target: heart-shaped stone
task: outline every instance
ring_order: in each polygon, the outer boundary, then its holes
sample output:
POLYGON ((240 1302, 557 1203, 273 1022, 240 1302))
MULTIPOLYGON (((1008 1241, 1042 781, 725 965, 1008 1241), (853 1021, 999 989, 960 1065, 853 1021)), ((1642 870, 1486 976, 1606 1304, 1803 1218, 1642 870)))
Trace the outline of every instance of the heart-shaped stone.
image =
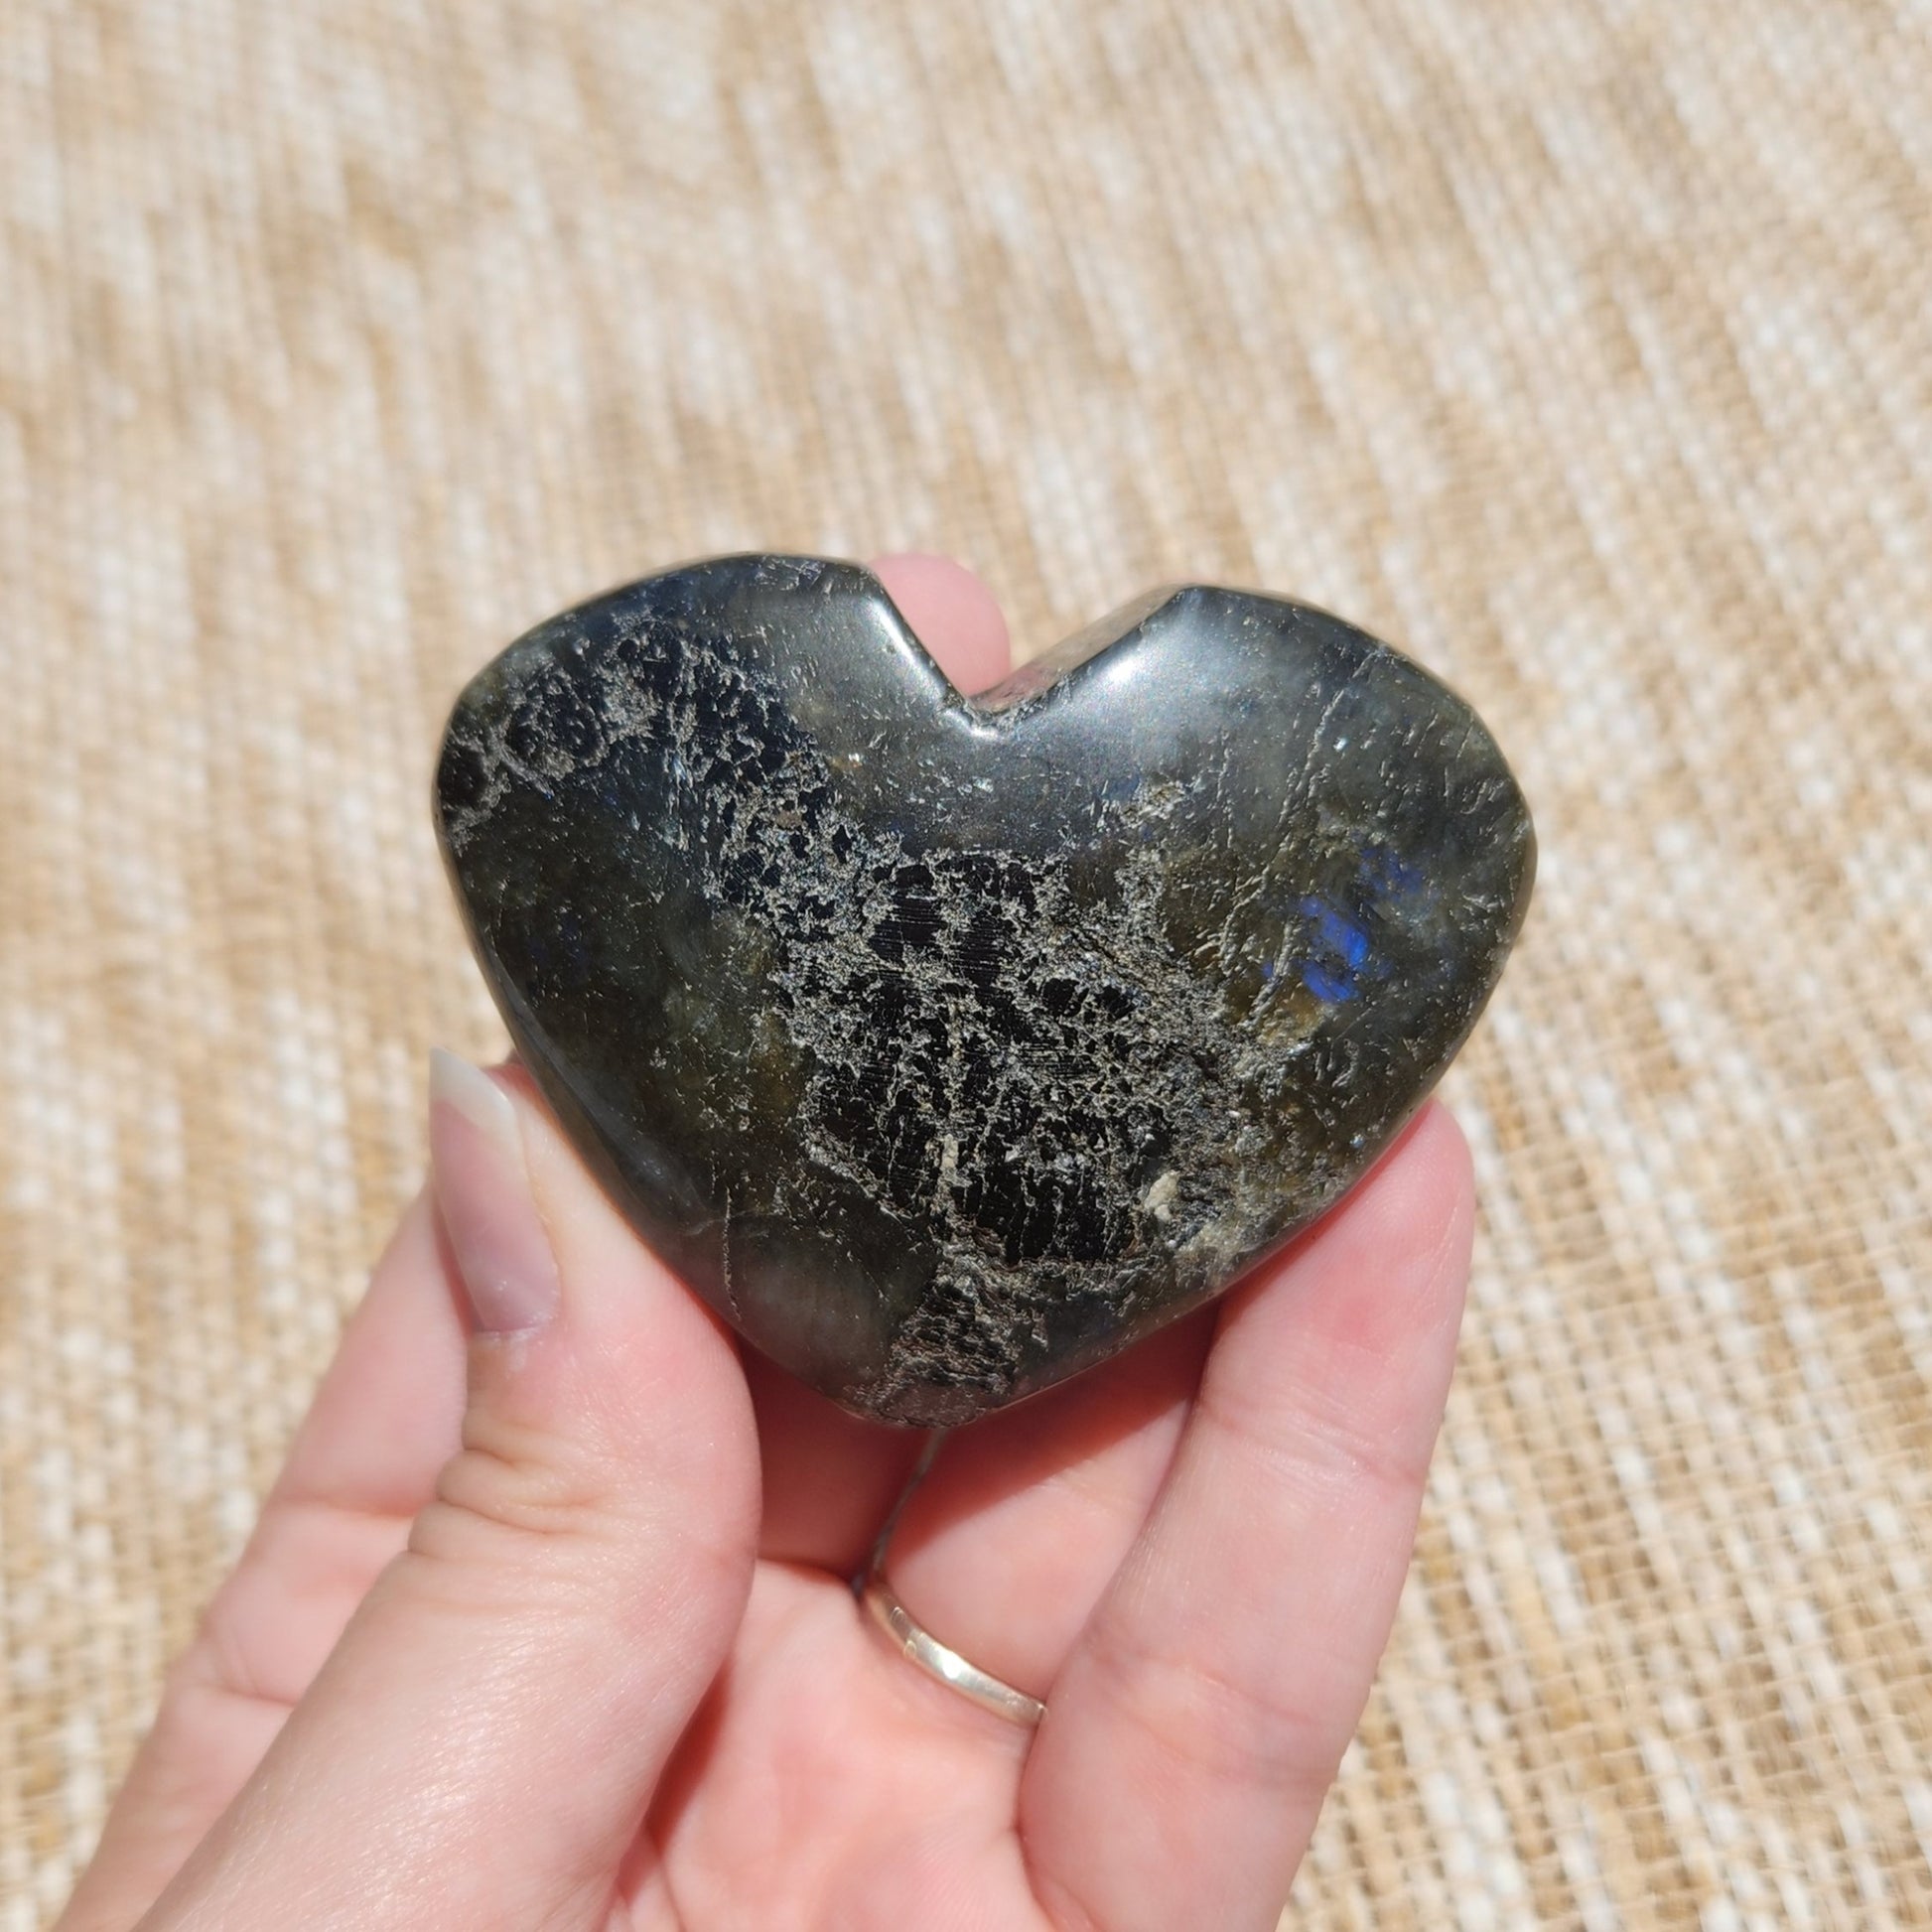
POLYGON ((443 842, 479 957, 521 1055, 567 1130, 649 1244, 759 1349, 854 1411, 907 1423, 954 1425, 1059 1381, 1199 1305, 1335 1201, 1411 1116, 1464 1037, 1494 985, 1530 895, 1535 847, 1526 805, 1490 735, 1466 704, 1398 652, 1322 612, 1265 596, 1196 586, 1149 594, 971 700, 947 683, 869 571, 841 562, 751 555, 690 565, 582 605, 524 635, 469 685, 452 715, 436 782, 443 842))

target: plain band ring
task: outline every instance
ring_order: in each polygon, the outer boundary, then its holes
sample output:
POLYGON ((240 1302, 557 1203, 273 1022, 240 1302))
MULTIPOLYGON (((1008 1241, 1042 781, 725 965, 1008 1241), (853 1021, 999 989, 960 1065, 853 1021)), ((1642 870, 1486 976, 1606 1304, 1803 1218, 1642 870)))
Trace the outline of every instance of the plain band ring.
POLYGON ((994 1715, 1027 1728, 1036 1727, 1045 1714, 1044 1703, 982 1670, 932 1636, 906 1611, 876 1562, 864 1581, 863 1601, 869 1613, 901 1654, 925 1673, 994 1715))

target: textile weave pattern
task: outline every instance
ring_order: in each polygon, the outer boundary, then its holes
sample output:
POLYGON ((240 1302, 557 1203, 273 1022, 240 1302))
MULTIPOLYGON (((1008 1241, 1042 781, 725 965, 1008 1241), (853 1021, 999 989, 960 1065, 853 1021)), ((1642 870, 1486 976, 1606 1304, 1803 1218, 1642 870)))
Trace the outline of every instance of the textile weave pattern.
POLYGON ((1536 809, 1543 867, 1528 934, 1449 1092, 1476 1148, 1483 1216, 1461 1362, 1393 1648, 1283 1922, 1324 1928, 1932 1926, 1932 13, 1921 0, 1550 0, 1357 8, 1326 0, 940 5, 366 0, 18 0, 0 13, 0 1932, 53 1919, 199 1607, 233 1558, 374 1254, 423 1172, 423 1053, 502 1046, 439 875, 426 788, 441 717, 464 676, 525 625, 605 585, 721 549, 950 550, 983 573, 1034 649, 1158 581, 1214 580, 1303 596, 1404 644, 1479 706, 1536 809))

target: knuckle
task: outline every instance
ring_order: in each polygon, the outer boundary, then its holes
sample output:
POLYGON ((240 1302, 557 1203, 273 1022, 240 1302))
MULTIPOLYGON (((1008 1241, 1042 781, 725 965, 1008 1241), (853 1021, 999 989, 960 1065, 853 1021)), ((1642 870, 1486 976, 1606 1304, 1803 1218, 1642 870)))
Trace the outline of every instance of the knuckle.
POLYGON ((540 1602, 564 1617, 649 1626, 691 1601, 715 1601, 720 1590, 739 1591, 750 1577, 749 1540, 597 1444, 557 1439, 495 1418, 473 1416, 466 1421, 464 1445, 440 1471, 434 1493, 411 1527, 403 1562, 414 1589, 467 1611, 514 1611, 540 1602))
POLYGON ((1117 1638, 1097 1646, 1098 1662, 1115 1680, 1143 1737, 1185 1772, 1220 1783, 1258 1786, 1297 1797, 1324 1791, 1347 1738, 1335 1739, 1331 1717, 1316 1703, 1299 1699, 1281 1686, 1236 1680, 1205 1661, 1117 1638))
POLYGON ((557 1544, 596 1545, 618 1541, 627 1508, 621 1486, 596 1453, 530 1431, 474 1416, 466 1421, 464 1445, 439 1472, 434 1493, 413 1524, 408 1547, 419 1556, 498 1563, 513 1557, 521 1560, 557 1544))
POLYGON ((1376 1407, 1353 1402, 1346 1378, 1335 1378, 1337 1386, 1316 1385, 1305 1392, 1306 1407, 1290 1412, 1266 1396, 1256 1401, 1218 1387, 1204 1388, 1199 1406, 1226 1444, 1268 1483, 1295 1492, 1346 1489, 1377 1498, 1399 1498, 1420 1492, 1426 1482, 1435 1434, 1420 1438, 1410 1417, 1391 1418, 1376 1407))

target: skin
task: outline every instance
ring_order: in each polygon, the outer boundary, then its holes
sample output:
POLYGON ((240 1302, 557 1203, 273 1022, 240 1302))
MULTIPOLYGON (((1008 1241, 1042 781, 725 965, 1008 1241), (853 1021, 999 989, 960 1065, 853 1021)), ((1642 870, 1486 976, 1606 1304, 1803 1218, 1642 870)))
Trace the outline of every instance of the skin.
MULTIPOLYGON (((912 1615, 974 1662, 1048 1701, 1045 1723, 1029 1734, 927 1679, 882 1641, 848 1588, 924 1440, 850 1418, 741 1350, 610 1208, 518 1072, 504 1069, 539 1239, 554 1257, 555 1311, 509 1335, 479 1329, 459 1259, 504 1189, 466 1122, 432 1109, 433 1187, 405 1213, 244 1552, 183 1658, 62 1927, 648 1928, 1133 1928, 1273 1926, 1370 1686, 1402 1586, 1452 1364, 1473 1221, 1467 1150, 1446 1110, 1433 1104, 1339 1208, 1219 1303, 1100 1370, 947 1440, 894 1535, 889 1573, 912 1615)), ((946 559, 897 556, 876 566, 911 623, 962 689, 984 688, 1008 668, 1007 628, 987 591, 946 559)))

